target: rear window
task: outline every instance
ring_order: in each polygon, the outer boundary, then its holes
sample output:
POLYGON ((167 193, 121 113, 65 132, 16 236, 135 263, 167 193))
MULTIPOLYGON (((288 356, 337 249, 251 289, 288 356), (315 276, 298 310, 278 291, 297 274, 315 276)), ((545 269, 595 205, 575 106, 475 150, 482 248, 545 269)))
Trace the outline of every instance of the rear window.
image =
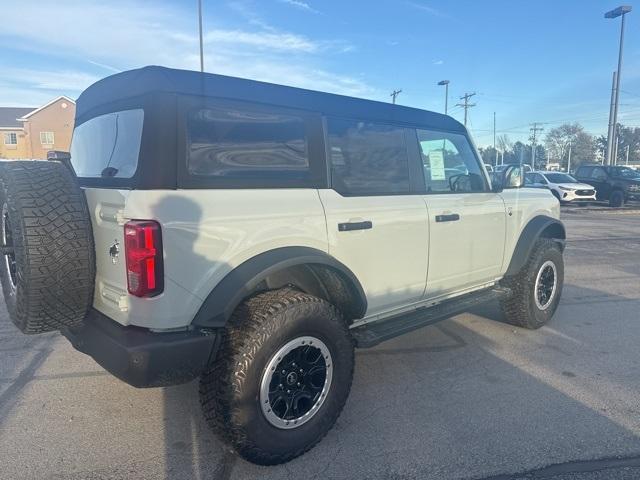
POLYGON ((132 178, 137 169, 144 118, 144 113, 142 109, 132 109, 100 115, 85 122, 74 129, 71 147, 71 162, 78 177, 93 178, 132 178))
POLYGON ((187 165, 190 175, 201 176, 246 179, 273 179, 308 180, 310 176, 306 122, 303 117, 283 112, 254 110, 249 107, 215 107, 195 110, 188 115, 188 146, 187 165))

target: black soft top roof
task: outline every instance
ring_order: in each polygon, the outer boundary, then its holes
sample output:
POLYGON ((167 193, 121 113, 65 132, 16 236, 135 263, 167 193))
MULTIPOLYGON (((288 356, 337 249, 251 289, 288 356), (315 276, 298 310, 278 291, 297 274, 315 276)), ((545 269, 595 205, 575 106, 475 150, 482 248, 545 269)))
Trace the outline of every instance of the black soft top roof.
POLYGON ((323 114, 394 123, 399 123, 465 133, 465 127, 453 118, 438 113, 386 103, 244 79, 234 77, 154 66, 149 66, 142 68, 123 72, 105 78, 88 87, 78 98, 76 106, 76 124, 80 120, 85 121, 92 116, 90 112, 103 110, 106 105, 131 98, 153 93, 180 94, 233 99, 263 103, 318 112, 323 114))

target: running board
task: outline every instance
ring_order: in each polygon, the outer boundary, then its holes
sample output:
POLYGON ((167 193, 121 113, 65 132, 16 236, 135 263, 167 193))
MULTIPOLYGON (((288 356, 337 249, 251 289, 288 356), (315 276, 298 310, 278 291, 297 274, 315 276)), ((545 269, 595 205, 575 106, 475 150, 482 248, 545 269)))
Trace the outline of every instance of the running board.
POLYGON ((479 305, 504 298, 510 294, 511 290, 503 287, 495 286, 448 300, 431 307, 422 307, 412 312, 402 314, 378 321, 362 325, 351 330, 352 335, 358 348, 368 348, 390 339, 423 327, 465 312, 479 305))

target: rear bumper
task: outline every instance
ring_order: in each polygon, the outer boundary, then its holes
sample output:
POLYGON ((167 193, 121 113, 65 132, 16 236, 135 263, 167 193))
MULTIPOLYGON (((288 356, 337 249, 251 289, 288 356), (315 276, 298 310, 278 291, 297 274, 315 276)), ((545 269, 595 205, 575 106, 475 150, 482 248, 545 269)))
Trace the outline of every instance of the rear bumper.
POLYGON ((190 331, 157 333, 138 327, 124 327, 96 310, 92 309, 88 314, 82 327, 62 330, 62 334, 68 339, 77 350, 90 356, 106 370, 118 378, 135 387, 155 387, 173 385, 188 382, 201 374, 217 349, 217 334, 213 332, 190 331))

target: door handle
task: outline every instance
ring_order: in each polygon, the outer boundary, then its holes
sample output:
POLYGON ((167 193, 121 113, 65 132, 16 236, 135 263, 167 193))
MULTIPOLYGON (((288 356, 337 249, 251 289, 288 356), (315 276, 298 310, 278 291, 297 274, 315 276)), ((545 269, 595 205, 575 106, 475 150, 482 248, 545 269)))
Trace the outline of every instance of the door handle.
POLYGON ((446 214, 444 215, 439 215, 435 216, 436 222, 444 222, 457 221, 461 218, 459 214, 446 214))
POLYGON ((347 231, 362 230, 372 229, 372 221, 360 221, 358 222, 347 222, 338 224, 338 230, 341 232, 347 231))

